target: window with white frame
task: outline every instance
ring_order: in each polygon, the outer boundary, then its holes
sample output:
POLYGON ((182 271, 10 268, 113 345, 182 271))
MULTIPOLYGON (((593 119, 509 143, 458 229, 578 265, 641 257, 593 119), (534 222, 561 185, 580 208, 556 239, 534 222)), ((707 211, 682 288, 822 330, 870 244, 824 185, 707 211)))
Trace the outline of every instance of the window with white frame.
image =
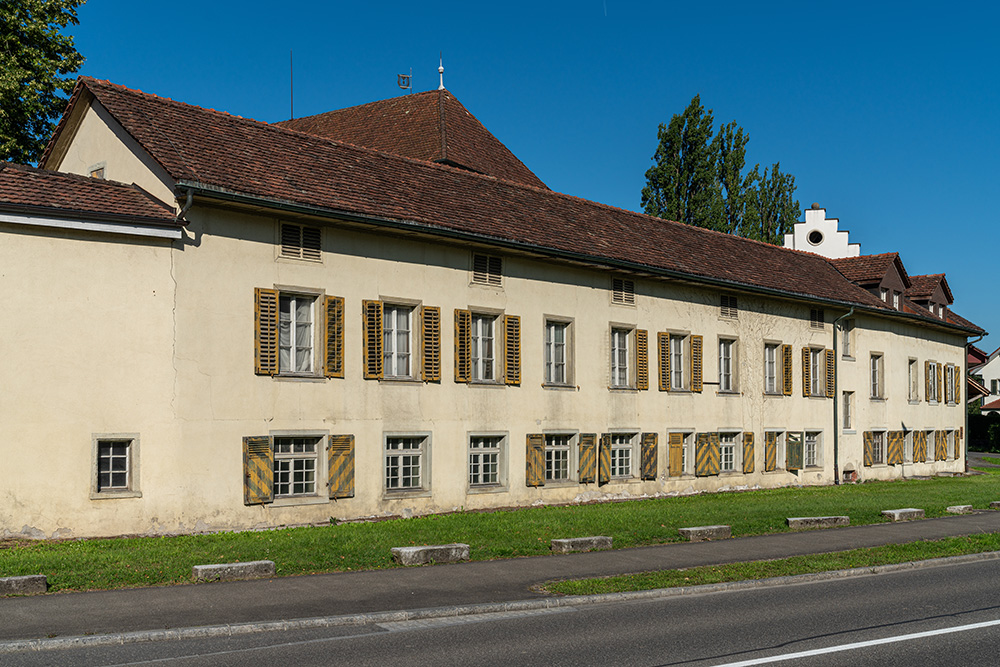
POLYGON ((765 393, 770 394, 780 394, 778 382, 778 368, 779 344, 767 343, 765 346, 764 377, 765 393))
POLYGON ((810 355, 810 395, 815 396, 821 396, 825 395, 825 350, 821 348, 811 348, 809 353, 810 355))
POLYGON ((610 433, 611 457, 611 476, 617 478, 626 478, 632 476, 633 452, 637 434, 623 433, 610 433))
POLYGON ((946 433, 946 442, 947 452, 946 457, 948 460, 952 460, 956 458, 956 435, 954 430, 948 430, 946 433))
POLYGON ((927 364, 927 390, 928 394, 927 399, 931 402, 936 402, 939 400, 938 391, 938 385, 937 381, 938 377, 938 366, 936 362, 932 361, 927 364))
POLYGON ((670 367, 670 386, 672 390, 682 390, 687 389, 685 373, 685 368, 687 367, 685 351, 688 347, 689 342, 687 336, 680 334, 670 334, 669 341, 670 367))
POLYGON ((916 359, 911 358, 908 362, 908 397, 910 401, 915 401, 919 400, 918 367, 918 363, 916 359))
POLYGON ((551 384, 566 384, 570 381, 567 369, 567 351, 569 323, 549 320, 545 326, 545 382, 551 384))
POLYGON ((870 357, 870 391, 871 398, 880 399, 884 397, 884 372, 883 355, 880 353, 872 353, 870 357))
POLYGON ((842 410, 843 414, 842 419, 842 427, 845 431, 853 429, 854 419, 854 392, 850 391, 844 391, 842 395, 842 410))
POLYGON ((92 490, 94 496, 109 496, 130 494, 138 491, 134 474, 135 466, 137 437, 109 437, 97 436, 94 441, 94 453, 96 469, 92 490))
POLYGON ((412 373, 411 359, 412 343, 412 322, 413 308, 409 306, 404 306, 385 304, 383 308, 383 361, 384 377, 410 377, 412 373))
POLYGON ((495 346, 495 328, 496 316, 492 315, 473 313, 471 317, 471 329, 470 333, 471 349, 471 379, 477 381, 492 381, 496 379, 495 366, 496 351, 495 346))
POLYGON ((840 326, 841 328, 842 356, 850 358, 853 357, 853 343, 854 321, 852 318, 841 322, 840 326))
POLYGON ((427 479, 426 461, 428 436, 386 436, 385 441, 385 487, 387 491, 425 490, 427 479))
POLYGON ((736 341, 732 339, 719 339, 719 391, 724 392, 734 392, 736 387, 735 361, 736 353, 736 341))
POLYGON ((901 296, 902 296, 901 292, 893 291, 892 298, 892 305, 896 310, 900 309, 901 301, 901 296))
POLYGON ((313 325, 315 296, 281 293, 279 297, 279 373, 286 374, 313 373, 314 339, 313 325))
POLYGON ((820 465, 820 457, 821 433, 817 431, 806 431, 804 435, 803 446, 803 464, 807 467, 816 467, 820 465))
POLYGON ((872 464, 883 464, 886 460, 885 452, 886 446, 886 431, 874 431, 872 434, 872 464))
POLYGON ((632 330, 623 328, 612 328, 611 333, 611 386, 616 387, 630 387, 630 341, 632 330))
POLYGON ((955 388, 956 367, 948 363, 944 368, 944 380, 945 402, 949 404, 954 404, 955 388))
POLYGON ((889 294, 889 290, 886 288, 880 288, 880 299, 884 302, 888 303, 889 294))
POLYGON ((294 496, 316 495, 316 485, 318 465, 318 454, 320 449, 321 437, 273 437, 273 488, 275 498, 294 496))
POLYGON ((732 472, 738 469, 739 448, 737 444, 738 433, 730 432, 720 432, 719 436, 720 440, 720 471, 725 472, 732 472))
POLYGON ((573 436, 569 434, 548 434, 544 435, 545 443, 545 481, 566 481, 570 479, 570 458, 573 436))
POLYGON ((473 487, 482 487, 499 486, 502 482, 501 477, 502 449, 505 438, 499 435, 471 435, 469 439, 469 484, 473 487))
POLYGON ((684 433, 681 452, 681 469, 683 474, 692 474, 691 466, 694 459, 693 454, 693 433, 684 433))
POLYGON ((913 431, 904 431, 904 463, 913 463, 913 431))

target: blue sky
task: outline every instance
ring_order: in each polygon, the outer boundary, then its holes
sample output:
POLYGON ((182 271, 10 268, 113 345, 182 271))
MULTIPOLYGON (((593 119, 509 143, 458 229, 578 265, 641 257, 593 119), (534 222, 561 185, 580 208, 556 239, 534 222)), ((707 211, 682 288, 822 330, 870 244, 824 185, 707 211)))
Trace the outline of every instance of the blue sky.
POLYGON ((579 0, 575 2, 275 2, 217 0, 204 3, 91 1, 79 10, 80 25, 70 29, 86 62, 81 73, 171 98, 265 121, 289 117, 289 50, 293 50, 296 117, 399 95, 395 75, 413 70, 414 92, 437 88, 438 53, 443 51, 446 87, 552 189, 637 211, 645 174, 656 146, 656 130, 698 94, 720 123, 735 120, 750 134, 748 163, 775 163, 796 177, 801 207, 820 202, 867 254, 898 250, 910 274, 945 272, 956 299, 955 310, 995 334, 978 344, 989 351, 1000 345, 1000 312, 994 307, 989 270, 1000 247, 998 186, 1000 143, 1000 55, 994 33, 1000 14, 996 3, 868 3, 625 2, 621 0, 579 0))

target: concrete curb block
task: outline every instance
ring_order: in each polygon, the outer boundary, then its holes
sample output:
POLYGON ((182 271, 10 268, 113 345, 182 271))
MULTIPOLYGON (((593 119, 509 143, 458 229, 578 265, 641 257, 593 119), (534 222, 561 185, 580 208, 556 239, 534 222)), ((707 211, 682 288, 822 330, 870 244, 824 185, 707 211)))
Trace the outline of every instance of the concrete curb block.
POLYGON ((559 539, 552 539, 550 543, 550 548, 553 553, 587 552, 594 550, 605 550, 613 548, 613 538, 609 536, 591 536, 587 537, 583 537, 559 539))
POLYGON ((786 524, 789 528, 796 529, 825 528, 826 527, 847 526, 851 524, 848 516, 821 516, 819 517, 792 517, 786 518, 786 524))
POLYGON ((461 543, 451 543, 453 544, 403 547, 392 547, 390 551, 395 561, 402 565, 420 565, 434 563, 452 563, 470 560, 470 545, 461 543))
POLYGON ((731 537, 731 527, 727 525, 713 525, 711 526, 683 527, 678 529, 679 534, 683 537, 692 542, 719 539, 727 539, 731 537))
POLYGON ((268 560, 221 564, 197 565, 192 567, 192 579, 197 582, 232 581, 274 577, 276 572, 275 562, 268 560))
POLYGON ((636 600, 711 594, 816 582, 1000 559, 1000 551, 996 551, 878 566, 726 583, 619 593, 557 597, 529 600, 461 605, 433 608, 379 612, 262 622, 256 622, 110 634, 7 641, 0 642, 0 654, 128 644, 170 640, 182 640, 204 638, 232 637, 270 631, 291 631, 316 628, 364 625, 506 612, 529 611, 636 600))
POLYGON ((925 519, 925 510, 916 508, 900 508, 902 509, 882 510, 881 515, 887 518, 892 522, 897 522, 921 519, 925 519))
POLYGON ((0 596, 13 595, 26 595, 47 593, 47 579, 46 575, 24 575, 18 576, 4 577, 0 578, 0 596))

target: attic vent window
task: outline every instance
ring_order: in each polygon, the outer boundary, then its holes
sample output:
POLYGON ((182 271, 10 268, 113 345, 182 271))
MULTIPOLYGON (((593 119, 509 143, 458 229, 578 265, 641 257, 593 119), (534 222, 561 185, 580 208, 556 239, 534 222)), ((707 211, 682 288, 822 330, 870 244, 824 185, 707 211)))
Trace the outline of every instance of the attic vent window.
POLYGON ((825 322, 824 313, 823 309, 810 309, 810 327, 812 328, 823 329, 825 322))
POLYGON ((737 297, 730 295, 721 295, 721 303, 720 314, 722 317, 733 318, 738 318, 738 312, 737 297))
POLYGON ((818 230, 812 230, 807 237, 808 242, 813 245, 820 245, 823 241, 824 237, 822 233, 818 230))
POLYGON ((635 305, 635 296, 634 281, 620 278, 612 278, 612 302, 622 304, 635 305))
POLYGON ((101 167, 93 168, 90 172, 90 177, 98 179, 105 179, 105 167, 101 167))
POLYGON ((502 257, 487 255, 485 254, 473 253, 473 270, 472 283, 499 287, 502 283, 502 257))
POLYGON ((285 223, 281 223, 281 244, 280 253, 281 257, 317 261, 321 260, 321 230, 315 227, 285 223))

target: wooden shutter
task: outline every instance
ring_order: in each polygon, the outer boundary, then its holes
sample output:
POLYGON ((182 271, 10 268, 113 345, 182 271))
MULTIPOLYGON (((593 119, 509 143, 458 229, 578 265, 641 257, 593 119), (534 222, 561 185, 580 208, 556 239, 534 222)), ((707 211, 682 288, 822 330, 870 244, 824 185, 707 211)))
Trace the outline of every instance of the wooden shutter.
POLYGON ((873 433, 870 431, 865 431, 863 435, 864 450, 863 459, 864 466, 872 466, 874 461, 874 450, 873 433))
POLYGON ((832 349, 827 349, 825 353, 826 355, 825 363, 826 367, 826 398, 835 398, 836 384, 836 365, 835 354, 832 349))
POLYGON ((926 431, 915 431, 913 435, 913 463, 919 463, 926 462, 927 452, 927 446, 926 431))
POLYGON ((772 472, 776 470, 777 454, 777 438, 778 434, 775 432, 765 432, 765 455, 764 468, 765 472, 772 472))
POLYGON ((903 463, 904 451, 904 433, 901 431, 890 431, 887 435, 887 463, 890 465, 900 465, 903 463))
POLYGON ((783 379, 782 391, 783 395, 789 396, 793 393, 792 345, 781 345, 782 363, 782 381, 783 379))
POLYGON ((925 399, 928 403, 931 399, 931 381, 930 362, 925 360, 925 399))
POLYGON ((961 454, 961 444, 963 437, 963 427, 959 427, 961 428, 955 432, 955 459, 960 459, 962 455, 961 454))
POLYGON ((680 477, 683 473, 683 455, 684 433, 669 433, 668 469, 670 477, 680 477))
POLYGON ((802 395, 806 397, 810 396, 811 388, 811 378, 810 349, 805 346, 802 350, 802 395))
POLYGON ((520 316, 505 315, 503 319, 504 325, 504 352, 505 356, 504 381, 506 385, 519 385, 521 381, 521 341, 520 316))
POLYGON ((454 335, 455 355, 455 382, 469 382, 471 377, 471 311, 457 309, 454 311, 455 317, 455 331, 454 335))
POLYGON ((593 433, 580 434, 579 445, 579 481, 582 483, 594 483, 596 480, 597 462, 597 435, 593 433))
POLYGON ((664 331, 657 334, 658 346, 658 385, 660 391, 669 391, 671 386, 670 373, 670 335, 664 331))
POLYGON ((244 488, 244 503, 248 505, 269 503, 273 501, 273 454, 269 436, 251 436, 243 438, 244 488))
POLYGON ((543 434, 528 434, 526 440, 526 485, 530 487, 537 487, 544 486, 545 482, 545 458, 544 453, 545 443, 543 434))
POLYGON ((699 433, 696 437, 695 468, 695 474, 698 476, 705 476, 718 475, 720 470, 720 453, 719 434, 715 432, 711 433, 699 433))
POLYGON ((364 379, 381 379, 383 375, 383 305, 381 300, 364 300, 363 305, 363 337, 364 379))
POLYGON ((328 445, 328 475, 329 497, 333 499, 354 497, 355 461, 355 444, 354 435, 330 435, 328 445))
POLYGON ((797 471, 803 469, 803 438, 802 433, 796 432, 792 433, 786 433, 786 469, 790 471, 797 471))
POLYGON ((942 430, 938 430, 934 432, 935 434, 935 461, 943 461, 947 459, 947 440, 945 431, 942 430))
POLYGON ((344 299, 340 297, 326 297, 324 303, 325 325, 324 376, 331 378, 344 378, 344 299))
POLYGON ((611 467, 611 439, 609 434, 602 434, 600 440, 600 445, 598 453, 598 484, 603 485, 608 483, 611 477, 610 473, 611 467))
POLYGON ((278 371, 278 291, 271 289, 255 288, 255 373, 259 375, 275 375, 278 371))
POLYGON ((691 335, 691 392, 701 392, 703 387, 702 361, 703 355, 703 337, 700 335, 691 335))
POLYGON ((421 338, 422 344, 421 377, 424 382, 441 382, 441 330, 440 326, 441 312, 439 307, 423 306, 421 310, 421 338))
POLYGON ((648 340, 648 334, 647 330, 637 329, 635 333, 636 337, 636 362, 637 366, 636 379, 636 388, 640 390, 648 390, 649 386, 648 340))
POLYGON ((754 447, 754 434, 751 432, 744 432, 743 437, 743 473, 747 474, 755 472, 754 447))
POLYGON ((643 433, 641 443, 641 479, 646 480, 655 480, 657 477, 658 433, 643 433))
POLYGON ((942 364, 936 364, 935 369, 935 378, 937 385, 937 399, 939 403, 944 403, 944 399, 942 391, 942 364))
POLYGON ((960 397, 961 395, 961 366, 953 366, 953 399, 956 405, 961 403, 960 397))

